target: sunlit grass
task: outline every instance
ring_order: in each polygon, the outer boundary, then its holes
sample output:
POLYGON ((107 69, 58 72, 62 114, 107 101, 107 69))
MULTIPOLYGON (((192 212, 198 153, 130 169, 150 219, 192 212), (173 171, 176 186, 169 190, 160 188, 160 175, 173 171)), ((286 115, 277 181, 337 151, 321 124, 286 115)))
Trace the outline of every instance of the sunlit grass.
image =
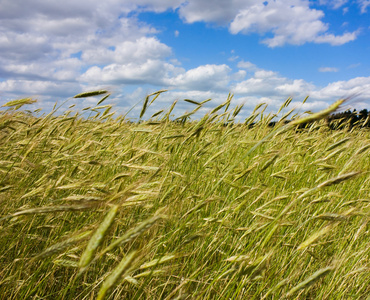
POLYGON ((109 95, 103 90, 76 95, 75 98, 103 95, 96 107, 83 109, 84 117, 79 113, 68 111, 57 116, 54 111, 39 118, 16 109, 33 102, 29 98, 12 101, 0 115, 0 216, 1 244, 0 294, 5 299, 280 299, 366 299, 370 294, 370 253, 369 230, 370 200, 370 132, 364 128, 330 131, 322 119, 342 105, 342 99, 324 111, 284 123, 292 111, 283 111, 290 103, 291 97, 282 106, 283 117, 273 129, 268 126, 271 116, 261 116, 262 105, 242 123, 234 121, 243 106, 231 107, 232 96, 198 120, 189 119, 208 99, 202 102, 186 99, 195 109, 181 116, 171 116, 174 105, 144 119, 147 109, 163 91, 151 94, 145 99, 138 123, 133 123, 111 111, 112 105, 102 103, 109 95), (311 122, 306 129, 296 129, 304 122, 311 122))

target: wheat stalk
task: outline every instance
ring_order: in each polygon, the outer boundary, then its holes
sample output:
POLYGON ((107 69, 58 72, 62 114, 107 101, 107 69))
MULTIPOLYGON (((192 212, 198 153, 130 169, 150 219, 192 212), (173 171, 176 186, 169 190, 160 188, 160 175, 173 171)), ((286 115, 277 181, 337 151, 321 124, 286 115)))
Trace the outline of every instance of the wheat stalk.
POLYGON ((327 266, 329 267, 323 268, 317 271, 305 280, 294 287, 286 294, 286 297, 290 297, 291 296, 298 291, 302 289, 304 289, 310 286, 316 282, 316 281, 325 276, 336 269, 332 266, 327 266))
POLYGON ((106 90, 96 90, 98 91, 94 91, 84 92, 76 95, 72 98, 84 98, 96 96, 108 93, 108 91, 106 90))
POLYGON ((97 300, 103 300, 110 289, 115 286, 119 279, 125 275, 126 275, 126 273, 130 268, 134 261, 136 257, 138 252, 136 251, 132 251, 124 258, 104 281, 99 291, 97 298, 97 300))
POLYGON ((80 269, 81 274, 84 270, 89 264, 93 258, 93 256, 96 250, 100 245, 102 242, 105 235, 109 228, 113 223, 116 215, 118 211, 118 206, 114 205, 108 213, 105 218, 94 233, 90 239, 88 244, 85 250, 82 254, 80 258, 79 263, 78 265, 80 269))

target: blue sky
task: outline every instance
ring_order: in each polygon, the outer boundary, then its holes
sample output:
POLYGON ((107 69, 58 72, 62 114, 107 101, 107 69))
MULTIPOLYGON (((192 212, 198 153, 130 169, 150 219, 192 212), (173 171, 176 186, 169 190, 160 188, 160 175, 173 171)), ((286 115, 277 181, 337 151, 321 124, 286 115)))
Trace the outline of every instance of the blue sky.
MULTIPOLYGON (((322 109, 339 98, 355 94, 359 94, 351 105, 357 109, 370 108, 370 0, 322 0, 313 1, 299 0, 272 1, 224 0, 169 0, 109 0, 105 1, 87 0, 44 1, 40 0, 0 0, 0 105, 10 100, 30 96, 39 100, 35 106, 49 111, 56 101, 61 101, 83 91, 106 88, 112 91, 111 101, 119 113, 124 113, 147 94, 162 89, 170 90, 159 97, 153 105, 152 110, 167 108, 174 100, 178 100, 177 114, 193 109, 190 104, 181 100, 188 98, 198 101, 213 99, 203 111, 224 101, 230 91, 234 94, 234 105, 245 104, 244 115, 261 102, 268 103, 270 111, 276 111, 286 98, 293 96, 295 106, 309 94, 309 99, 302 108, 314 111, 322 109)), ((99 99, 70 100, 70 104, 75 103, 78 108, 94 105, 99 99)), ((132 116, 138 115, 139 106, 132 111, 132 116)))

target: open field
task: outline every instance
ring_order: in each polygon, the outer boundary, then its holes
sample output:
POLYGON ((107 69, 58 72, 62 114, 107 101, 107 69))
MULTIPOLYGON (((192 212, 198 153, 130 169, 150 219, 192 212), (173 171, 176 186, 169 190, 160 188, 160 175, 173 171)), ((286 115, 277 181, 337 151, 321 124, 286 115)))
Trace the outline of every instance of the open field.
MULTIPOLYGON (((86 110, 91 115, 84 119, 77 113, 69 112, 56 116, 54 112, 37 117, 17 110, 3 111, 0 116, 0 294, 2 299, 292 299, 370 299, 370 131, 364 127, 330 131, 322 118, 335 110, 335 106, 326 111, 306 117, 313 122, 308 128, 297 130, 300 118, 286 125, 278 123, 274 128, 267 127, 272 116, 263 116, 258 108, 245 123, 235 124, 231 121, 241 107, 229 110, 231 98, 197 121, 189 121, 187 115, 170 122, 171 108, 145 121, 133 123, 113 115, 110 106, 103 103, 86 110), (255 127, 248 126, 257 120, 255 127)), ((149 105, 158 94, 154 94, 144 102, 141 118, 149 105)), ((195 110, 202 105, 193 101, 195 110)))

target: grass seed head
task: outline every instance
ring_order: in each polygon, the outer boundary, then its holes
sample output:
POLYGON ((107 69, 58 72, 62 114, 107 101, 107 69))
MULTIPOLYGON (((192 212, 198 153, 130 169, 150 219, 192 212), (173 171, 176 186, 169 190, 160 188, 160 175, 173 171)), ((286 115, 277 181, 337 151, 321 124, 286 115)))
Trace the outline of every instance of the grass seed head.
POLYGON ((122 260, 106 279, 103 282, 98 294, 97 299, 98 300, 103 300, 110 289, 114 287, 120 278, 123 277, 130 268, 134 261, 136 257, 138 252, 136 251, 132 251, 124 258, 122 260))
POLYGON ((24 105, 28 104, 32 104, 36 102, 37 102, 37 100, 30 98, 24 98, 22 99, 21 99, 10 101, 1 106, 4 107, 15 107, 15 109, 18 109, 24 105))
POLYGON ((324 268, 317 271, 305 280, 294 287, 286 294, 286 297, 289 297, 296 293, 298 291, 302 289, 304 289, 310 286, 316 282, 316 281, 325 276, 331 272, 335 270, 336 269, 332 266, 331 266, 324 268))
POLYGON ((96 250, 100 245, 101 244, 106 233, 109 228, 113 223, 116 215, 118 211, 118 206, 114 205, 108 213, 105 218, 94 233, 89 241, 89 242, 85 250, 81 256, 79 263, 79 268, 81 269, 86 268, 93 258, 93 256, 96 250))
POLYGON ((96 96, 108 93, 108 91, 106 90, 96 90, 98 91, 94 91, 84 92, 76 95, 72 98, 84 98, 96 96))
POLYGON ((357 176, 363 172, 356 171, 354 172, 352 172, 337 176, 337 177, 330 179, 322 183, 317 187, 320 188, 337 184, 344 181, 348 180, 356 176, 357 176))

